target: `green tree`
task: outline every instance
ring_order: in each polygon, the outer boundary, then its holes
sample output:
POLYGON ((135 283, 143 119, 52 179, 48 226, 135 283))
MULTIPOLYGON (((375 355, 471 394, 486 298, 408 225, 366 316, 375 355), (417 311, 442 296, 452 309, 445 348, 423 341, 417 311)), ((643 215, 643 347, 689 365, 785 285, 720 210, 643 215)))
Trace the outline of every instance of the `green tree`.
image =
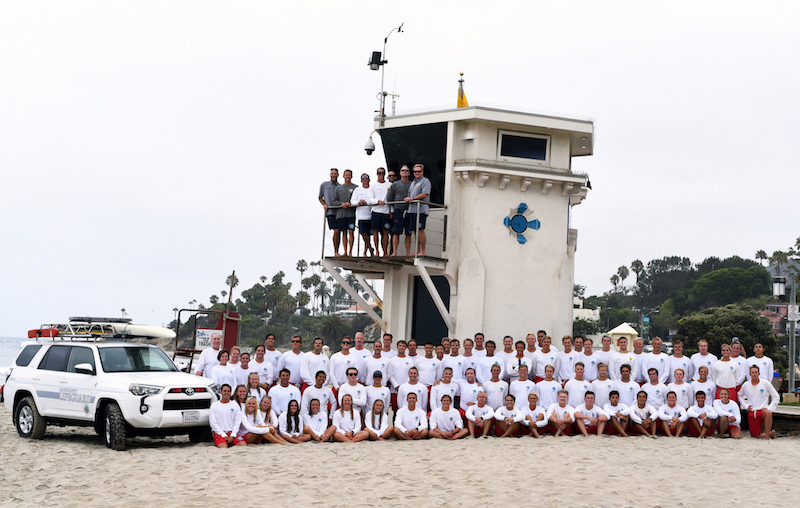
POLYGON ((679 320, 677 338, 683 340, 686 348, 697 349, 697 341, 704 339, 709 343, 709 351, 719 356, 722 343, 729 343, 733 337, 738 337, 748 353, 751 352, 755 343, 759 342, 764 345, 766 355, 770 357, 775 349, 776 340, 768 320, 760 316, 758 312, 749 305, 737 304, 732 304, 722 307, 713 307, 679 320))
POLYGON ((573 321, 573 336, 580 335, 584 336, 587 335, 600 333, 603 331, 599 322, 593 320, 578 318, 573 321))
POLYGON ((306 307, 310 301, 310 296, 308 292, 304 291, 300 291, 296 294, 297 304, 301 309, 301 313, 305 316, 308 312, 308 308, 307 310, 306 307))
POLYGON ((631 269, 636 275, 636 283, 638 286, 640 274, 644 271, 644 266, 641 260, 637 259, 631 263, 631 269))
POLYGON ((346 333, 346 326, 340 316, 334 314, 326 317, 324 319, 320 332, 326 343, 331 344, 336 344, 346 333))
POLYGON ((300 272, 301 280, 303 277, 304 272, 308 270, 308 263, 303 259, 302 259, 298 261, 296 265, 296 269, 300 272))
POLYGON ((585 296, 586 286, 575 284, 573 287, 573 296, 581 299, 585 298, 585 296))
POLYGON ((617 291, 617 289, 620 279, 619 275, 615 274, 611 276, 610 281, 613 285, 614 291, 617 291))
POLYGON ((765 261, 769 259, 768 255, 767 254, 764 250, 758 250, 755 255, 755 259, 759 260, 763 267, 763 261, 765 261))
POLYGON ((617 274, 623 287, 623 292, 624 290, 624 283, 625 279, 629 276, 630 273, 627 267, 623 265, 618 268, 617 274))

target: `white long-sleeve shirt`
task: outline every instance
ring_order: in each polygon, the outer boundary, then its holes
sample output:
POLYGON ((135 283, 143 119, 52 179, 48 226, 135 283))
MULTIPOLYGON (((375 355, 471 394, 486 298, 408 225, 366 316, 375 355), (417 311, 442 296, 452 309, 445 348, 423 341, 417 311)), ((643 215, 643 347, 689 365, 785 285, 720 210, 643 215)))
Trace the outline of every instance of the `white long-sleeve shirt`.
POLYGON ((598 370, 597 366, 600 362, 596 354, 593 351, 592 355, 588 356, 584 353, 580 353, 577 358, 576 363, 581 361, 584 365, 584 373, 583 375, 584 379, 590 382, 598 378, 598 370))
POLYGON ((648 353, 643 352, 638 354, 634 352, 633 355, 636 359, 637 367, 637 373, 635 378, 632 374, 630 378, 638 383, 643 382, 648 382, 649 379, 644 367, 644 358, 648 353))
POLYGON ((679 418, 679 422, 685 422, 688 418, 686 409, 676 404, 675 406, 671 407, 667 404, 663 404, 660 408, 658 412, 658 418, 664 421, 671 421, 672 418, 679 418))
MULTIPOLYGON (((358 205, 359 201, 363 200, 369 203, 370 199, 370 188, 358 187, 352 191, 350 203, 353 205, 358 205)), ((372 207, 368 205, 363 205, 356 208, 356 216, 357 220, 367 220, 371 219, 372 207)))
POLYGON ((727 361, 719 360, 711 366, 711 377, 715 384, 719 387, 731 389, 738 386, 739 375, 740 371, 740 363, 731 360, 727 361))
POLYGON ((274 368, 271 362, 270 362, 265 358, 263 362, 259 363, 254 360, 250 362, 250 366, 254 372, 258 373, 259 377, 259 384, 265 384, 269 387, 273 382, 276 378, 274 368))
POLYGON ((675 357, 674 355, 669 357, 670 361, 669 374, 668 383, 673 383, 675 380, 675 370, 679 368, 684 371, 684 380, 687 382, 692 379, 694 372, 694 366, 690 358, 685 356, 675 357))
POLYGON ((389 374, 392 388, 396 391, 401 385, 408 382, 409 380, 408 372, 410 368, 415 367, 415 363, 414 359, 406 355, 402 357, 396 356, 389 360, 389 374))
POLYGON ((635 354, 631 352, 622 353, 620 352, 616 352, 611 355, 609 367, 609 376, 611 379, 616 381, 621 380, 621 375, 620 370, 623 365, 628 364, 631 368, 630 379, 635 380, 639 372, 638 360, 635 354))
POLYGON ((558 402, 558 391, 562 389, 560 382, 553 380, 551 381, 543 380, 536 384, 536 392, 539 397, 539 405, 547 409, 551 404, 558 402))
POLYGON ((546 410, 542 407, 537 405, 532 411, 530 408, 529 404, 522 408, 521 409, 523 417, 521 423, 529 427, 532 420, 537 428, 541 428, 547 425, 548 422, 546 416, 545 418, 546 410), (542 415, 542 419, 538 420, 539 415, 542 415), (531 417, 531 421, 526 418, 529 416, 531 417))
POLYGON ((389 360, 383 357, 375 358, 371 356, 362 360, 359 376, 362 382, 366 385, 372 385, 374 381, 373 375, 376 371, 380 371, 382 375, 381 380, 382 386, 386 386, 389 381, 390 373, 388 367, 389 360))
POLYGON ((568 404, 574 408, 583 403, 585 398, 585 393, 591 390, 591 383, 586 380, 578 380, 573 378, 564 385, 564 389, 568 391, 569 395, 568 404))
POLYGON ((687 416, 690 418, 697 418, 702 424, 707 419, 714 420, 718 417, 717 413, 709 403, 704 403, 704 405, 701 409, 697 404, 692 405, 687 411, 687 416), (700 417, 703 413, 706 415, 705 419, 700 417))
POLYGON ((572 379, 575 375, 574 368, 575 363, 579 354, 572 349, 569 353, 563 352, 559 352, 559 368, 554 374, 554 378, 560 381, 572 379))
POLYGON ((293 384, 298 385, 303 382, 301 374, 302 359, 305 354, 302 350, 299 354, 295 354, 292 350, 283 353, 279 360, 277 369, 278 373, 285 368, 290 371, 290 378, 289 382, 293 384))
POLYGON ((729 418, 729 423, 741 427, 741 409, 736 403, 730 400, 725 404, 722 403, 721 399, 715 399, 712 408, 716 411, 718 418, 725 416, 729 418))
POLYGON ((202 351, 200 355, 196 369, 196 371, 202 371, 204 377, 211 379, 213 368, 221 363, 217 359, 220 349, 207 348, 202 351))
POLYGON ((217 364, 219 365, 214 366, 210 377, 217 385, 227 384, 231 386, 232 392, 234 391, 237 385, 236 380, 236 370, 237 366, 233 366, 229 364, 223 365, 217 364))
POLYGON ((469 407, 466 412, 466 417, 469 421, 476 422, 477 419, 480 418, 486 421, 490 420, 494 418, 494 409, 487 404, 482 407, 476 404, 469 407))
POLYGON ((251 373, 256 373, 256 370, 252 363, 253 362, 249 362, 247 368, 243 368, 241 361, 234 369, 236 381, 236 385, 241 385, 248 386, 248 378, 251 373))
POLYGON ((691 359, 693 366, 693 374, 692 379, 693 381, 699 379, 699 367, 704 366, 708 367, 708 375, 711 380, 711 373, 712 365, 718 361, 717 357, 710 353, 702 356, 699 352, 692 355, 691 359))
POLYGON ((416 406, 419 408, 428 408, 428 394, 427 387, 418 382, 414 384, 407 382, 400 386, 398 389, 397 399, 398 409, 403 408, 407 406, 407 397, 409 393, 415 393, 417 396, 416 406))
POLYGON ((367 201, 372 205, 371 211, 374 213, 389 214, 390 212, 391 205, 378 205, 378 201, 382 201, 386 202, 387 193, 391 184, 390 182, 380 182, 376 181, 371 183, 368 190, 369 198, 367 201))
POLYGON ((346 411, 338 410, 333 414, 332 425, 336 427, 336 432, 343 434, 350 432, 354 434, 360 432, 362 428, 361 418, 354 406, 352 411, 346 411))
POLYGON ((670 357, 663 353, 656 354, 654 353, 647 353, 649 354, 644 354, 642 358, 643 362, 642 368, 644 377, 649 380, 649 376, 648 371, 652 368, 656 368, 658 372, 658 377, 660 382, 666 384, 669 378, 670 361, 670 357))
POLYGON ((441 431, 454 431, 456 428, 463 429, 463 420, 459 411, 451 407, 446 413, 440 406, 431 412, 429 423, 431 429, 435 428, 441 431))
POLYGON ((504 420, 507 418, 511 418, 513 421, 513 423, 520 423, 524 419, 524 415, 520 409, 515 407, 510 410, 505 406, 496 409, 494 415, 495 420, 504 420))
POLYGON ((263 416, 259 411, 255 411, 252 415, 248 415, 242 410, 240 425, 237 434, 240 436, 244 436, 248 433, 263 435, 269 432, 269 428, 265 426, 263 416))
POLYGON ((425 411, 417 407, 412 411, 407 407, 403 407, 397 411, 395 418, 395 427, 404 433, 409 430, 414 430, 421 431, 428 428, 428 420, 425 411))
POLYGON ((755 386, 749 381, 743 384, 739 392, 739 398, 742 409, 747 410, 750 405, 754 411, 767 408, 771 411, 775 411, 779 403, 779 395, 771 383, 764 380, 760 380, 755 386))
POLYGON ((528 367, 528 372, 534 371, 533 363, 531 359, 524 356, 521 359, 515 356, 510 358, 506 362, 506 368, 505 370, 509 380, 511 382, 517 381, 519 378, 519 366, 523 364, 528 367))
POLYGON ((491 406, 494 410, 505 405, 505 397, 509 392, 509 388, 506 382, 501 380, 494 382, 490 380, 482 384, 487 395, 487 404, 491 406))
POLYGON ((755 365, 755 366, 759 367, 759 379, 764 381, 771 382, 773 378, 774 370, 774 366, 773 362, 769 357, 763 356, 759 358, 752 356, 747 359, 746 374, 746 380, 750 382, 751 378, 749 371, 750 367, 755 365))
POLYGON ((319 412, 313 415, 311 413, 303 415, 304 423, 318 436, 322 436, 328 428, 328 413, 321 409, 319 412))
POLYGON ((465 409, 473 403, 477 403, 477 394, 481 391, 483 391, 483 387, 477 382, 469 383, 466 379, 462 379, 459 383, 460 401, 460 408, 465 409))
POLYGON ((331 356, 329 367, 330 369, 330 380, 334 387, 338 389, 340 385, 346 384, 348 382, 346 374, 346 370, 349 368, 356 368, 360 373, 361 361, 362 357, 356 355, 351 352, 347 355, 342 354, 342 352, 337 352, 331 356))
POLYGON ((301 370, 300 374, 303 381, 309 386, 313 386, 316 382, 316 376, 317 372, 322 371, 326 373, 326 385, 329 378, 330 380, 330 368, 329 370, 330 359, 323 353, 317 354, 310 352, 304 355, 301 361, 301 370))
POLYGON ((272 399, 272 410, 279 415, 288 410, 288 406, 291 400, 295 400, 302 406, 302 397, 299 389, 291 384, 285 387, 279 385, 275 385, 269 391, 269 395, 272 399))
POLYGON ((635 423, 642 424, 645 419, 657 420, 658 416, 658 412, 652 404, 646 404, 644 408, 640 408, 637 403, 636 405, 630 407, 631 411, 630 416, 632 421, 635 423))
POLYGON ((621 379, 616 381, 616 389, 620 396, 620 402, 628 406, 632 406, 636 404, 636 397, 641 388, 637 382, 632 381, 624 382, 621 379))
POLYGON ((647 383, 640 388, 648 394, 647 403, 659 408, 666 403, 666 395, 668 391, 667 386, 660 382, 655 385, 651 383, 647 383))
POLYGON ((694 395, 694 391, 692 387, 689 383, 684 382, 679 385, 673 382, 667 386, 668 390, 676 393, 677 399, 676 404, 686 409, 694 404, 695 399, 694 395))
POLYGON ((737 386, 743 384, 746 379, 748 366, 746 357, 741 356, 735 357, 731 356, 730 359, 735 362, 739 365, 739 374, 737 382, 737 386))
POLYGON ((442 371, 448 367, 452 369, 453 373, 453 380, 458 381, 464 378, 465 364, 464 357, 460 355, 456 356, 447 355, 443 357, 442 362, 442 371))
POLYGON ((352 385, 347 383, 340 386, 338 392, 338 402, 340 407, 342 404, 342 399, 345 394, 351 395, 353 403, 354 410, 358 412, 362 412, 366 406, 366 390, 365 386, 359 383, 352 385))
POLYGON ((442 362, 435 357, 429 358, 421 357, 416 360, 416 365, 419 373, 418 380, 419 382, 427 387, 432 385, 436 381, 442 377, 442 362))
POLYGON ((366 416, 372 411, 376 400, 382 400, 384 404, 384 413, 387 413, 390 407, 391 391, 388 387, 384 386, 379 387, 371 386, 366 386, 366 395, 367 395, 364 413, 366 416))
POLYGON ((515 407, 522 409, 529 406, 528 397, 530 393, 536 393, 536 385, 532 380, 520 380, 512 382, 509 388, 509 393, 515 397, 515 407))
POLYGON ((701 383, 700 381, 693 381, 690 383, 696 400, 696 394, 701 391, 705 393, 706 397, 705 401, 706 405, 712 405, 715 398, 717 385, 709 379, 705 382, 701 383))
POLYGON ((611 391, 616 389, 616 382, 610 379, 601 380, 597 379, 591 382, 591 389, 595 395, 595 405, 602 407, 609 402, 609 395, 611 391))
MULTIPOLYGON (((587 408, 585 403, 582 403, 575 408, 575 415, 580 414, 584 416, 594 418, 598 418, 602 415, 608 416, 601 407, 594 403, 591 409, 587 408)), ((592 422, 586 418, 582 418, 584 425, 588 425, 592 422)))
POLYGON ((232 400, 227 403, 223 403, 219 400, 211 405, 209 415, 209 425, 214 433, 224 437, 227 433, 237 433, 241 423, 242 412, 238 404, 232 400))
POLYGON ((307 387, 303 393, 300 408, 301 414, 305 415, 310 413, 310 404, 311 400, 316 399, 320 402, 320 411, 328 411, 328 403, 332 404, 330 410, 332 412, 338 408, 337 401, 333 394, 332 390, 326 386, 318 389, 315 385, 307 387))
POLYGON ((628 416, 631 414, 631 410, 629 406, 625 404, 620 402, 616 406, 612 406, 610 402, 603 405, 603 411, 607 414, 609 418, 615 417, 619 420, 618 412, 623 416, 628 416))
POLYGON ((445 395, 450 395, 451 401, 451 406, 455 407, 456 397, 460 395, 460 385, 456 382, 452 381, 449 383, 442 382, 432 387, 430 394, 430 408, 435 409, 441 407, 441 398, 445 395))
POLYGON ((574 421, 575 408, 569 404, 562 407, 558 403, 554 403, 549 406, 546 413, 546 419, 549 420, 552 415, 555 415, 557 419, 562 419, 568 414, 574 421))
POLYGON ((379 436, 381 436, 385 433, 389 426, 391 419, 388 414, 384 413, 377 415, 369 411, 364 417, 365 427, 379 436))
POLYGON ((483 384, 491 379, 491 367, 495 364, 499 366, 501 370, 499 375, 499 379, 503 380, 506 366, 504 360, 495 355, 491 357, 485 356, 478 359, 478 368, 476 374, 477 380, 483 384))

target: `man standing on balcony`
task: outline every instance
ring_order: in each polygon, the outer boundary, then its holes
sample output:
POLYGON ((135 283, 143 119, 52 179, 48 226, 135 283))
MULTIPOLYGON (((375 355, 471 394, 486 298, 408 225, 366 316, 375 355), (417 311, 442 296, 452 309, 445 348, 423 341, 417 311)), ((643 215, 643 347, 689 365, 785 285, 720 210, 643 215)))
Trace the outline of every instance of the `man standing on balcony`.
POLYGON ((371 244, 372 228, 372 208, 369 203, 370 197, 370 177, 365 173, 361 175, 362 187, 354 189, 351 198, 351 205, 357 205, 356 216, 360 233, 364 241, 364 258, 369 251, 371 257, 375 255, 371 244))
POLYGON ((336 209, 329 209, 333 204, 333 198, 335 190, 339 185, 338 178, 339 175, 337 167, 330 170, 330 181, 325 181, 320 185, 319 196, 319 201, 322 205, 326 213, 326 217, 329 229, 333 231, 333 240, 335 255, 339 257, 340 233, 338 227, 336 216, 336 209))
POLYGON ((387 194, 391 184, 384 180, 386 169, 380 166, 377 170, 377 182, 370 185, 370 198, 369 202, 373 205, 371 218, 372 226, 373 238, 375 245, 376 254, 380 255, 379 247, 383 248, 383 256, 388 256, 389 249, 388 246, 391 225, 390 212, 390 205, 386 205, 387 198, 387 194))
MULTIPOLYGON (((424 202, 430 202, 429 196, 431 191, 431 181, 424 176, 424 166, 421 164, 415 164, 413 170, 415 179, 409 187, 408 196, 404 199, 409 205, 407 214, 406 229, 406 233, 413 232, 417 233, 417 222, 419 223, 418 227, 417 244, 417 255, 421 256, 425 256, 426 237, 425 230, 425 224, 429 211, 429 205, 420 203, 409 203, 412 201, 420 200, 424 202)), ((411 238, 408 234, 406 237, 406 251, 410 253, 411 238)))
MULTIPOLYGON (((410 245, 410 238, 409 233, 405 228, 405 214, 408 208, 408 204, 404 203, 392 205, 392 211, 391 215, 392 221, 392 252, 394 256, 398 256, 398 251, 400 235, 405 233, 407 241, 405 245, 410 245)), ((408 191, 411 184, 410 175, 410 169, 404 164, 400 170, 400 179, 393 182, 387 194, 386 199, 387 202, 403 202, 408 195, 408 191)), ((406 255, 410 255, 407 246, 406 255)))
POLYGON ((352 178, 352 171, 348 169, 343 172, 344 180, 344 184, 336 187, 333 197, 333 206, 342 206, 342 208, 336 210, 337 226, 343 237, 343 255, 352 257, 352 251, 354 243, 355 215, 355 208, 351 206, 350 202, 353 191, 358 187, 351 182, 352 178))

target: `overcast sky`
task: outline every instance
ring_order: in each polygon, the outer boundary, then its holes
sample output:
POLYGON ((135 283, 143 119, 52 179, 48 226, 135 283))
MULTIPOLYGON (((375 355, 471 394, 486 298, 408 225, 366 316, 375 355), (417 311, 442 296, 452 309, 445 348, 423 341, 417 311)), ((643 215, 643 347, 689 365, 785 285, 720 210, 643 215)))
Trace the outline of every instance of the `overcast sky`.
POLYGON ((333 166, 371 172, 383 162, 380 150, 368 158, 362 148, 371 130, 381 73, 369 71, 365 60, 402 21, 405 32, 389 37, 386 89, 399 93, 397 114, 455 107, 458 73, 463 71, 469 104, 594 120, 595 155, 574 160, 572 169, 589 173, 594 191, 573 212, 573 226, 579 230, 575 280, 594 295, 607 291, 618 265, 670 255, 688 256, 696 263, 710 255, 752 257, 757 250, 786 249, 800 233, 784 213, 799 181, 795 150, 800 132, 800 2, 565 2, 203 2, 0 2, 0 226, 1 336, 24 336, 27 330, 74 315, 119 316, 123 306, 135 322, 158 324, 172 320, 172 309, 219 293, 234 268, 244 289, 282 269, 298 287, 297 259, 319 260, 321 227, 318 187, 333 166))

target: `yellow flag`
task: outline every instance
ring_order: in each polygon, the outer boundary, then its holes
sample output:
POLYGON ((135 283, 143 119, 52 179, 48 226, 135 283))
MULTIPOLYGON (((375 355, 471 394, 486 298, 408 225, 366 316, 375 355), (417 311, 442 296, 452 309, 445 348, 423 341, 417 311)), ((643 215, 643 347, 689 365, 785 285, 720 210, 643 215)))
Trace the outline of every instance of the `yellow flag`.
POLYGON ((459 81, 459 86, 457 102, 457 108, 469 107, 469 105, 463 89, 463 73, 459 73, 462 77, 459 81))

